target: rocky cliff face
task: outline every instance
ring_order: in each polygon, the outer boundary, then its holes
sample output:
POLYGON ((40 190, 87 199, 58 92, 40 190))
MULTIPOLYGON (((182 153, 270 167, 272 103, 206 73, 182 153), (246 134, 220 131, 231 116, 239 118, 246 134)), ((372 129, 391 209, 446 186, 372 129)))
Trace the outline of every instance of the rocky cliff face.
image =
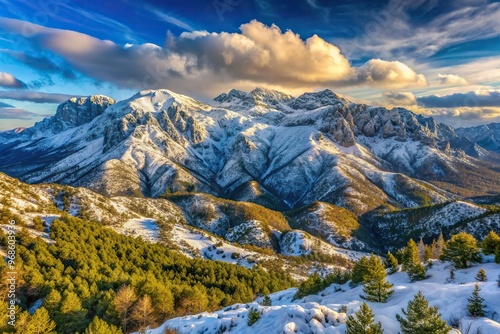
POLYGON ((72 98, 58 106, 56 113, 53 117, 45 119, 26 131, 33 137, 38 138, 45 137, 50 134, 57 134, 69 129, 84 125, 100 115, 111 105, 112 105, 116 102, 112 99, 102 95, 95 95, 87 97, 72 98))

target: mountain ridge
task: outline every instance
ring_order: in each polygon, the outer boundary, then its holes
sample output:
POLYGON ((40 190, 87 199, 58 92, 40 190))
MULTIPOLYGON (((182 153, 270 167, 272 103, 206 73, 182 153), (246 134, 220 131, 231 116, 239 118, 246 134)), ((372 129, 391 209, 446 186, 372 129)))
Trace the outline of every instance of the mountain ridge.
POLYGON ((461 139, 452 128, 402 108, 387 109, 352 103, 329 90, 303 94, 296 98, 280 92, 258 88, 248 93, 235 90, 219 95, 212 106, 168 90, 152 90, 139 92, 128 99, 117 102, 104 96, 90 97, 61 104, 55 116, 17 134, 1 135, 0 151, 6 158, 0 165, 1 170, 30 183, 53 182, 86 187, 106 195, 144 195, 154 197, 170 192, 204 192, 222 197, 258 201, 260 194, 265 193, 271 208, 297 208, 318 200, 345 207, 357 214, 362 214, 385 204, 395 205, 402 208, 442 202, 466 195, 477 196, 500 192, 499 173, 491 153, 485 150, 482 161, 451 145, 461 139), (87 106, 88 112, 80 112, 87 106))

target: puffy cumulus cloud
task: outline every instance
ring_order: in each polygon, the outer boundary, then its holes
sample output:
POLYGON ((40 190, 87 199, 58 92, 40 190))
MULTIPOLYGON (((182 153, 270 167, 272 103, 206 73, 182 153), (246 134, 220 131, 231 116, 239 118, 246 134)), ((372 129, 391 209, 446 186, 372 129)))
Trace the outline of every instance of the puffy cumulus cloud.
POLYGON ((421 86, 426 86, 427 83, 424 75, 415 73, 415 71, 405 64, 398 61, 384 61, 380 59, 371 59, 359 68, 358 73, 358 82, 362 83, 366 82, 375 85, 379 85, 385 87, 398 87, 421 86))
POLYGON ((12 88, 23 89, 27 88, 27 85, 23 82, 15 77, 11 74, 4 72, 0 72, 0 87, 8 88, 12 88))
POLYGON ((291 89, 302 88, 306 89, 324 87, 362 85, 370 85, 395 88, 426 85, 424 76, 416 73, 405 64, 395 61, 391 62, 375 59, 369 61, 361 67, 352 67, 349 61, 336 46, 315 35, 305 40, 291 31, 283 31, 275 25, 267 26, 255 20, 241 26, 241 33, 211 33, 204 31, 185 32, 178 36, 168 35, 165 47, 161 47, 151 44, 129 45, 121 46, 109 41, 100 40, 78 32, 47 28, 18 20, 0 19, 0 27, 11 33, 22 35, 29 31, 30 40, 38 49, 48 50, 63 58, 72 68, 92 78, 113 83, 123 87, 137 89, 166 87, 186 93, 207 92, 211 94, 229 85, 270 85, 291 89))
POLYGON ((0 91, 0 98, 5 99, 21 101, 26 101, 36 103, 61 103, 75 96, 73 95, 62 94, 54 93, 49 93, 30 91, 0 91))
POLYGON ((291 31, 282 32, 275 24, 269 27, 255 20, 240 27, 242 33, 208 33, 198 32, 181 34, 177 39, 172 37, 168 46, 175 53, 187 56, 195 61, 197 68, 202 69, 211 69, 217 72, 224 71, 234 78, 267 82, 273 84, 282 83, 288 81, 297 85, 325 83, 345 80, 355 76, 355 72, 351 67, 349 62, 340 52, 338 48, 315 35, 304 41, 296 34, 291 31))
POLYGON ((445 85, 466 85, 468 84, 467 80, 458 75, 452 74, 438 74, 438 77, 440 84, 445 85))
POLYGON ((385 92, 382 94, 382 98, 384 102, 395 106, 408 106, 415 105, 418 103, 414 94, 410 92, 404 92, 388 91, 390 92, 385 92))
POLYGON ((500 90, 479 90, 466 93, 456 93, 442 96, 434 95, 430 95, 416 98, 418 105, 428 108, 459 108, 466 107, 470 108, 479 107, 500 107, 500 90))

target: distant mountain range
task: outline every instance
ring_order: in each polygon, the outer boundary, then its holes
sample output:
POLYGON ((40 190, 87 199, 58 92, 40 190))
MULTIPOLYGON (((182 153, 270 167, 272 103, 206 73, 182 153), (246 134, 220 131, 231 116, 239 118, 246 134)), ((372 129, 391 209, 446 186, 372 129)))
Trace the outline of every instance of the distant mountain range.
POLYGON ((456 129, 401 108, 389 109, 353 103, 329 90, 304 94, 296 98, 280 92, 258 88, 250 92, 234 90, 216 97, 210 105, 167 90, 143 91, 125 100, 117 102, 102 95, 71 99, 59 106, 55 115, 28 129, 3 133, 0 138, 0 170, 29 183, 49 182, 87 187, 104 195, 128 195, 152 197, 179 192, 203 192, 229 199, 254 202, 276 210, 290 210, 321 201, 344 207, 359 215, 381 207, 409 208, 472 196, 487 196, 500 193, 500 174, 498 146, 498 124, 469 129, 456 129))

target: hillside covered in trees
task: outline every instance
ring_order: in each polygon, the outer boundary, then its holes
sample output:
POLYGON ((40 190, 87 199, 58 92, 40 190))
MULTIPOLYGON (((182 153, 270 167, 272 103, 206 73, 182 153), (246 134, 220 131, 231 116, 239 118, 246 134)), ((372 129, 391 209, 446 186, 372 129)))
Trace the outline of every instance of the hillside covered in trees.
MULTIPOLYGON (((69 333, 84 332, 92 321, 92 326, 107 326, 127 333, 154 325, 171 317, 217 309, 231 304, 251 302, 254 298, 294 286, 295 282, 289 275, 278 271, 267 272, 258 267, 251 269, 215 261, 189 258, 162 245, 145 242, 141 239, 121 235, 99 224, 65 215, 52 223, 50 236, 53 242, 48 243, 40 238, 34 238, 23 228, 17 232, 17 258, 16 269, 18 274, 17 291, 20 297, 18 306, 16 327, 7 326, 6 314, 2 313, 1 333, 69 333), (27 309, 42 299, 41 306, 33 315, 29 315, 27 309), (45 324, 41 331, 40 324, 45 324)), ((6 295, 8 268, 2 263, 1 271, 2 281, 1 292, 6 295)), ((7 245, 7 235, 2 231, 0 243, 3 248, 7 245)), ((2 301, 2 309, 6 309, 8 302, 2 301)))

